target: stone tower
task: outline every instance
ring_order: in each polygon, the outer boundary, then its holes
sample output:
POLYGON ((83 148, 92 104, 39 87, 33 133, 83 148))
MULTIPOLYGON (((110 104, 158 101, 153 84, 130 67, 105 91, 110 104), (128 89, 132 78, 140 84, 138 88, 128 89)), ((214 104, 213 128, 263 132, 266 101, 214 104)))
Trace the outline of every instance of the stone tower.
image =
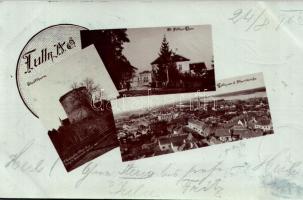
POLYGON ((63 107, 71 124, 78 122, 86 118, 94 116, 94 112, 91 105, 91 98, 89 93, 86 87, 79 87, 68 92, 62 96, 61 96, 59 100, 63 107))

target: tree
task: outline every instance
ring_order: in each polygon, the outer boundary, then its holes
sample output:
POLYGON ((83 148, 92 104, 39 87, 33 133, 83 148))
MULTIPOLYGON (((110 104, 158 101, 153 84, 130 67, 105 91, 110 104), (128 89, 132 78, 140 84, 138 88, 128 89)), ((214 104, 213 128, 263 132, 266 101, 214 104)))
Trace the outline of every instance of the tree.
POLYGON ((162 58, 164 62, 169 62, 169 60, 172 55, 172 50, 170 50, 169 43, 167 40, 165 35, 164 35, 160 49, 159 57, 161 57, 162 58))
POLYGON ((80 87, 78 83, 77 82, 73 82, 71 85, 71 89, 75 89, 80 87))
POLYGON ((206 67, 205 63, 198 63, 193 65, 193 69, 192 69, 196 75, 200 76, 205 75, 207 69, 206 68, 206 67))
POLYGON ((123 44, 130 41, 127 35, 127 29, 109 29, 107 30, 85 31, 81 33, 81 37, 82 47, 85 47, 94 44, 106 68, 114 83, 117 88, 121 88, 121 84, 122 84, 128 81, 134 76, 136 68, 132 66, 128 60, 123 54, 123 44))
POLYGON ((157 70, 155 71, 156 77, 158 81, 165 82, 173 86, 179 78, 179 72, 175 63, 174 60, 175 53, 171 50, 169 46, 169 42, 167 40, 165 34, 164 36, 161 45, 159 54, 159 57, 157 61, 157 70))
POLYGON ((73 82, 71 85, 71 89, 76 89, 80 87, 86 87, 87 90, 91 96, 95 93, 97 92, 101 92, 101 90, 102 90, 98 84, 97 86, 91 78, 86 78, 81 82, 73 82))
POLYGON ((95 84, 94 80, 90 78, 86 78, 81 82, 74 82, 70 85, 73 90, 78 88, 81 87, 86 87, 88 94, 86 95, 82 94, 84 93, 79 92, 77 96, 78 99, 82 99, 83 102, 90 100, 89 101, 93 107, 95 103, 100 102, 101 102, 103 98, 102 93, 103 95, 102 90, 99 85, 95 84))
POLYGON ((87 78, 83 80, 81 84, 80 82, 80 85, 86 87, 89 93, 92 95, 96 92, 102 91, 101 90, 101 89, 98 84, 97 86, 91 78, 87 78))
POLYGON ((166 39, 165 35, 164 35, 161 46, 160 47, 160 52, 157 54, 159 55, 157 63, 157 68, 155 71, 156 79, 161 82, 166 82, 168 77, 167 76, 167 63, 168 63, 172 53, 169 47, 169 44, 167 40, 166 39))

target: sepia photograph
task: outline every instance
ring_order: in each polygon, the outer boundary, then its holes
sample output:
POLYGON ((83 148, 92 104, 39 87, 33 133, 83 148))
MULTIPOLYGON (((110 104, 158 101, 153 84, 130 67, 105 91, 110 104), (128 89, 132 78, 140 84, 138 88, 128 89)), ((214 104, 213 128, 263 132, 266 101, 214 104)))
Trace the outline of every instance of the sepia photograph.
POLYGON ((114 29, 94 30, 80 30, 82 48, 94 44, 119 93, 119 97, 141 96, 165 94, 182 93, 200 91, 215 91, 215 76, 211 25, 196 25, 194 26, 164 27, 140 28, 114 29))
POLYGON ((95 48, 92 45, 76 53, 54 66, 47 76, 34 84, 32 90, 39 98, 39 102, 44 102, 38 107, 39 118, 48 130, 48 135, 65 167, 68 172, 97 157, 117 147, 118 145, 114 120, 110 102, 110 98, 115 98, 118 94, 95 48))
POLYGON ((187 99, 181 99, 176 95, 175 101, 165 102, 165 98, 161 103, 149 101, 144 107, 127 111, 128 108, 115 108, 114 113, 121 153, 123 161, 135 160, 150 157, 193 149, 251 138, 273 134, 273 126, 265 87, 262 74, 256 74, 247 76, 219 81, 217 85, 217 91, 211 92, 204 92, 198 93, 187 99))

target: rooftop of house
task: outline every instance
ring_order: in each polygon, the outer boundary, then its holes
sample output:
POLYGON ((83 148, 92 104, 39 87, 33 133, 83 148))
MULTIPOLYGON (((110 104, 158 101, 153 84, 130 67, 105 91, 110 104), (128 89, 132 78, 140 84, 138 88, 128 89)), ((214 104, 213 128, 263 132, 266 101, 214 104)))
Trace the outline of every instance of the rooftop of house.
POLYGON ((250 131, 247 131, 241 134, 241 137, 244 138, 251 138, 261 136, 263 135, 263 132, 260 130, 253 131, 249 130, 250 131))
MULTIPOLYGON (((172 56, 172 61, 175 62, 189 61, 189 59, 177 54, 176 54, 172 56)), ((157 64, 163 64, 167 63, 167 61, 161 57, 160 56, 151 63, 152 65, 157 64)))
POLYGON ((175 127, 170 127, 170 131, 174 131, 180 134, 183 133, 183 127, 181 126, 173 126, 175 127))
POLYGON ((239 124, 237 124, 232 127, 234 130, 238 130, 241 129, 239 130, 243 129, 247 129, 245 127, 239 124))
POLYGON ((171 142, 173 146, 177 147, 183 145, 184 144, 183 140, 184 141, 184 139, 182 140, 176 140, 171 142))
POLYGON ((208 126, 204 129, 204 133, 205 132, 209 134, 214 133, 215 132, 215 128, 208 126))
POLYGON ((231 127, 236 125, 240 123, 241 122, 243 124, 248 121, 250 117, 246 114, 241 114, 243 115, 236 116, 234 117, 225 124, 224 127, 231 127))
POLYGON ((244 128, 240 129, 234 129, 233 132, 234 135, 238 135, 242 136, 244 134, 250 134, 251 130, 244 128))
POLYGON ((152 72, 150 71, 146 70, 139 73, 140 74, 147 74, 152 72))
POLYGON ((231 134, 229 131, 229 129, 223 128, 217 128, 215 131, 215 136, 220 136, 218 137, 223 136, 230 136, 231 134))
POLYGON ((158 140, 161 146, 162 145, 166 145, 171 143, 175 144, 178 143, 183 142, 183 140, 187 139, 188 135, 186 134, 178 134, 180 135, 172 136, 162 136, 158 138, 158 140))
POLYGON ((193 119, 189 119, 188 122, 189 123, 194 124, 200 126, 202 127, 200 128, 203 128, 207 125, 203 122, 198 120, 193 119))
POLYGON ((211 136, 210 143, 217 144, 221 144, 222 142, 214 137, 212 137, 211 136))

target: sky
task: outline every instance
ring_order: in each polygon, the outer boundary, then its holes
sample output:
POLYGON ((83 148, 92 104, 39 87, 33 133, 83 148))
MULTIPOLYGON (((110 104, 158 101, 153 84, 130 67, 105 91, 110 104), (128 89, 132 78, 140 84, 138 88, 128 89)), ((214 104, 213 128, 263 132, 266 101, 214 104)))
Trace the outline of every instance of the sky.
MULTIPOLYGON (((194 30, 184 30, 168 31, 167 28, 169 27, 149 28, 135 28, 127 30, 128 37, 131 41, 128 43, 124 43, 124 48, 123 53, 128 59, 132 65, 138 68, 137 73, 145 70, 151 70, 151 62, 157 58, 164 35, 165 35, 171 49, 176 53, 191 60, 190 63, 199 62, 205 62, 207 68, 211 68, 211 61, 213 57, 212 34, 210 25, 200 25, 198 26, 188 26, 194 30)), ((174 28, 185 28, 180 26, 174 28)))

